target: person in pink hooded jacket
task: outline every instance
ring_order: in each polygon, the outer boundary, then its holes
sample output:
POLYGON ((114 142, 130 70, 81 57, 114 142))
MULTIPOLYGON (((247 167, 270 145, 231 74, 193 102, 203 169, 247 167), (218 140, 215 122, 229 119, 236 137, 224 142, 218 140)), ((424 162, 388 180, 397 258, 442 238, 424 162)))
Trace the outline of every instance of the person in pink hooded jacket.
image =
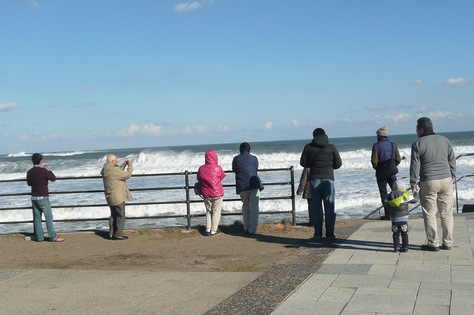
POLYGON ((205 154, 205 164, 200 167, 197 174, 197 180, 201 183, 202 189, 202 195, 204 199, 204 203, 206 208, 206 236, 219 234, 218 227, 221 215, 224 192, 222 181, 226 175, 222 169, 218 164, 218 156, 216 152, 212 150, 208 150, 205 154))

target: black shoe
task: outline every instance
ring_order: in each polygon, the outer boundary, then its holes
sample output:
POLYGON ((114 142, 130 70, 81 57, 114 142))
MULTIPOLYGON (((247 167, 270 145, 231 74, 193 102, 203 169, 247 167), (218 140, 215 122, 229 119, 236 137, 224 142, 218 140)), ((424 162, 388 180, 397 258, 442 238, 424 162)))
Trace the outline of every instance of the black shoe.
POLYGON ((453 248, 451 246, 443 245, 442 244, 441 249, 446 250, 450 250, 453 248))
POLYGON ((435 247, 427 245, 422 245, 421 248, 421 250, 428 251, 438 252, 440 250, 439 247, 435 247))
POLYGON ((404 247, 400 248, 399 250, 401 253, 405 253, 408 252, 408 248, 402 248, 404 247))
POLYGON ((113 237, 112 240, 127 240, 128 238, 128 236, 123 236, 119 237, 113 237))

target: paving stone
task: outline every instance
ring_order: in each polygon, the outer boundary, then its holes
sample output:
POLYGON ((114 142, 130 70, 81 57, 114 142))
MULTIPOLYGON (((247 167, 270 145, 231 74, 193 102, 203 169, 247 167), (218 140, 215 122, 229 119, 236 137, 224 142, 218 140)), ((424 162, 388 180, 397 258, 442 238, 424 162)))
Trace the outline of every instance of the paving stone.
POLYGON ((369 271, 371 269, 372 265, 366 264, 323 264, 316 273, 319 274, 336 274, 357 275, 366 275, 369 271))

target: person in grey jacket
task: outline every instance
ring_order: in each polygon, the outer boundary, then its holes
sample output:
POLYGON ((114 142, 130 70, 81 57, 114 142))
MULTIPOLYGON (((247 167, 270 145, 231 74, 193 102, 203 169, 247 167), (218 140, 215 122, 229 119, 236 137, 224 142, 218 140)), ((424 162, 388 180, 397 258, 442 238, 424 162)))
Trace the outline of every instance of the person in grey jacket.
POLYGON ((432 251, 439 251, 440 242, 438 238, 436 212, 439 210, 441 221, 441 226, 443 231, 441 248, 447 250, 451 249, 453 242, 453 181, 455 180, 456 168, 456 160, 454 151, 450 142, 447 138, 434 133, 432 122, 428 117, 422 117, 417 120, 416 130, 419 139, 412 144, 411 151, 410 178, 410 185, 414 195, 419 192, 419 197, 422 208, 426 235, 428 242, 420 248, 423 250, 432 251))

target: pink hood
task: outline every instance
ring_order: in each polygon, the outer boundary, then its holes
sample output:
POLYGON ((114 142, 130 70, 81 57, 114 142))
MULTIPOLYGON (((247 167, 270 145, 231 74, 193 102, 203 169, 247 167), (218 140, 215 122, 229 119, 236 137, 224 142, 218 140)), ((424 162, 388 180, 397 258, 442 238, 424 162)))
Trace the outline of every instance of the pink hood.
POLYGON ((226 176, 222 169, 218 164, 218 156, 216 152, 212 150, 208 150, 205 155, 205 164, 200 167, 198 171, 197 177, 198 181, 202 183, 202 193, 204 198, 222 197, 224 193, 223 187, 221 182, 226 176))

